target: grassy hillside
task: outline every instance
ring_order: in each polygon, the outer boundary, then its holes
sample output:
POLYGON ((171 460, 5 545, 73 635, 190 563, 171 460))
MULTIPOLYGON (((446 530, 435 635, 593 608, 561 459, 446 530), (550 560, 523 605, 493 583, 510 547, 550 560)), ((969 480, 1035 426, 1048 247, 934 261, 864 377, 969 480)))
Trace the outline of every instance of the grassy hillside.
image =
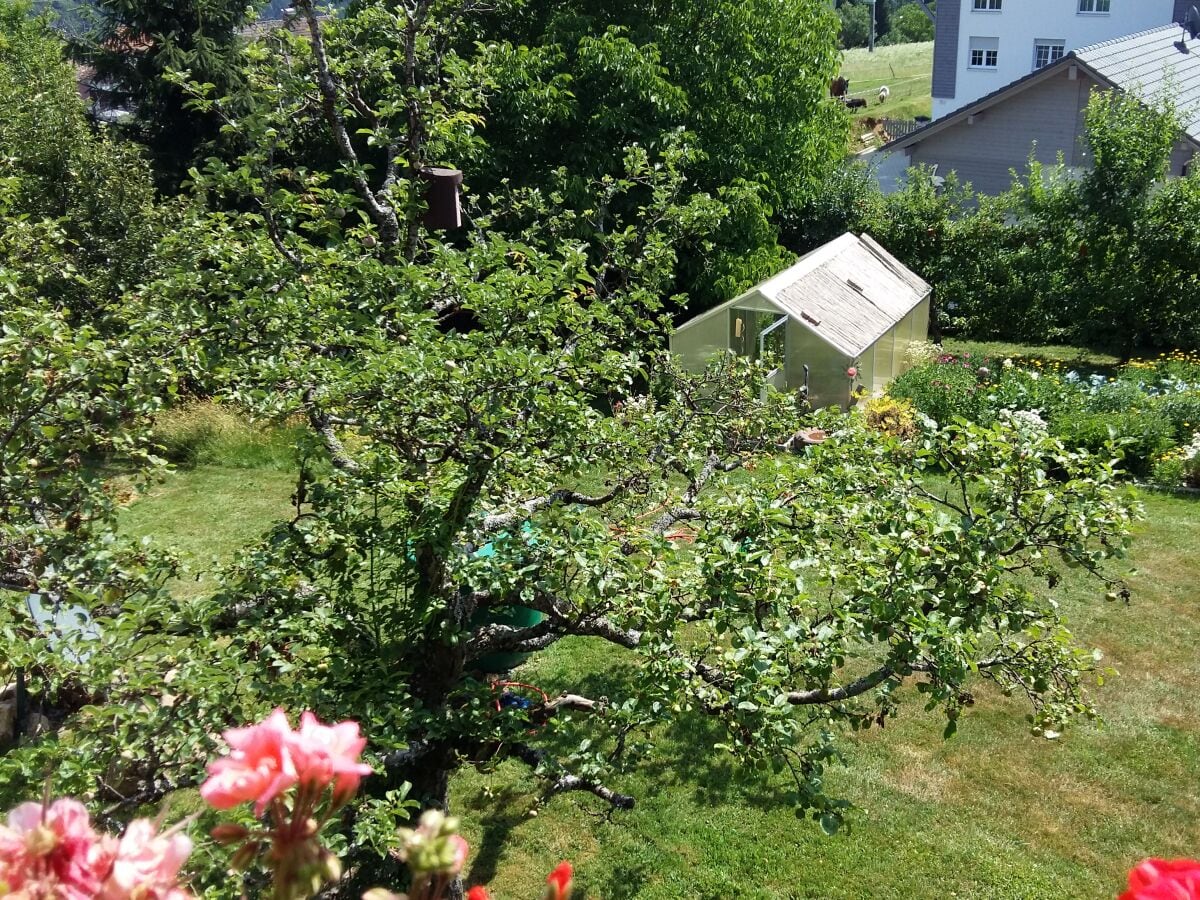
POLYGON ((878 47, 873 54, 865 49, 852 49, 844 52, 842 75, 850 80, 850 94, 868 99, 867 114, 874 117, 913 118, 919 115, 930 115, 932 110, 931 85, 933 54, 933 42, 878 47), (879 88, 884 85, 888 86, 891 96, 886 103, 879 105, 876 99, 879 88))

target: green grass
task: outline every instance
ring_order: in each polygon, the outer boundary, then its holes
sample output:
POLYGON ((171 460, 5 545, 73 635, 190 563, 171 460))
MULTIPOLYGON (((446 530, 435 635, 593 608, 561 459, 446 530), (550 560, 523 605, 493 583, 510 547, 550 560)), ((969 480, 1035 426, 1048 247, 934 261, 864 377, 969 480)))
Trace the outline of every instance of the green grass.
MULTIPOLYGON (((1133 605, 1107 604, 1082 577, 1065 581, 1064 607, 1082 639, 1101 648, 1120 675, 1095 692, 1105 726, 1081 726, 1052 742, 1029 735, 1022 705, 983 689, 952 740, 942 740, 943 721, 912 704, 888 729, 843 739, 848 765, 829 774, 830 788, 858 805, 851 832, 825 838, 812 822, 797 820, 783 798, 782 780, 740 771, 711 745, 720 738, 707 723, 684 717, 664 735, 658 756, 612 784, 638 798, 637 809, 604 820, 591 797, 560 796, 532 817, 534 783, 522 766, 507 762, 489 774, 467 769, 453 783, 453 800, 473 849, 470 879, 489 883, 497 897, 539 897, 545 875, 561 858, 574 861, 588 898, 810 897, 815 898, 1114 898, 1127 868, 1146 855, 1196 855, 1200 850, 1200 653, 1200 594, 1200 501, 1151 495, 1136 549, 1133 605)), ((281 472, 203 468, 177 473, 125 512, 128 528, 179 544, 193 560, 230 559, 237 549, 287 513, 290 480, 281 472)), ((619 652, 596 640, 572 639, 553 646, 515 674, 552 692, 566 688, 618 697, 624 688, 619 652)))
POLYGON ((862 48, 848 50, 844 52, 841 74, 849 80, 851 96, 860 96, 868 100, 868 107, 858 121, 860 126, 851 137, 856 143, 861 134, 870 129, 861 123, 865 117, 911 119, 920 115, 929 116, 932 112, 931 82, 933 57, 933 42, 878 47, 873 54, 862 48), (889 87, 890 97, 883 105, 877 102, 878 89, 884 85, 889 87))
MULTIPOLYGON (((232 561, 237 550, 258 539, 273 524, 283 520, 290 515, 289 498, 295 487, 294 474, 270 469, 253 469, 208 466, 179 470, 161 477, 138 499, 121 512, 121 528, 138 537, 149 536, 157 545, 174 547, 188 567, 196 572, 209 572, 232 561)), ((198 596, 210 586, 208 581, 192 577, 181 579, 174 589, 182 597, 198 596)))
POLYGON ((966 352, 995 359, 1011 358, 1017 361, 1028 361, 1055 362, 1090 369, 1111 370, 1120 364, 1120 357, 1101 351, 1095 351, 1067 345, 1032 345, 1003 342, 989 342, 949 339, 942 343, 947 352, 962 353, 966 352))

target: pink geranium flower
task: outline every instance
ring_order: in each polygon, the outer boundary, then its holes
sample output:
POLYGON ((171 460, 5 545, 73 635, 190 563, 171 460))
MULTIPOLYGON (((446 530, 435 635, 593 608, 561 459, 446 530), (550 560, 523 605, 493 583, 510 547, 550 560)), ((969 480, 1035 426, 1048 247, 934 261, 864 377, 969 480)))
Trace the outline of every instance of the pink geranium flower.
POLYGON ((184 834, 159 834, 156 825, 149 820, 142 819, 131 822, 120 840, 111 872, 101 894, 102 900, 182 900, 191 896, 179 886, 179 872, 193 849, 191 840, 184 834))
POLYGON ((297 776, 300 783, 321 789, 334 782, 333 806, 340 806, 357 791, 362 777, 372 773, 372 769, 358 759, 367 742, 361 735, 358 722, 346 721, 333 725, 322 724, 312 713, 307 711, 302 714, 299 730, 291 734, 289 745, 297 776))
POLYGON ((244 802, 255 801, 255 814, 260 816, 274 798, 299 781, 292 755, 292 731, 283 710, 277 709, 265 720, 257 725, 227 730, 222 736, 231 749, 230 754, 211 763, 208 768, 210 776, 201 786, 200 793, 207 803, 217 809, 229 809, 244 802))
POLYGON ((1188 859, 1167 860, 1159 859, 1149 859, 1142 862, 1129 873, 1129 890, 1122 894, 1119 900, 1200 900, 1200 862, 1188 859))
POLYGON ((112 865, 114 851, 113 840, 100 837, 92 828, 86 808, 76 800, 60 799, 47 807, 40 803, 31 802, 20 805, 10 812, 5 826, 0 826, 0 879, 11 893, 25 892, 31 896, 52 896, 70 900, 88 900, 95 896, 112 865))

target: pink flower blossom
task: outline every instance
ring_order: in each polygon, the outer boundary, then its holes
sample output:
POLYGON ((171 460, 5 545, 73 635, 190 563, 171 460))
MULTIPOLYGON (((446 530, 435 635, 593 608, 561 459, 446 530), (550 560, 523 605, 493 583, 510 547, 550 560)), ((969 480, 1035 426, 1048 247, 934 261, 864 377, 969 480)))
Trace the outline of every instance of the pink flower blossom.
POLYGON ((11 893, 25 892, 31 896, 52 896, 66 900, 89 900, 96 895, 112 865, 114 851, 113 840, 100 837, 92 828, 86 808, 76 800, 60 799, 48 807, 32 802, 20 805, 9 813, 6 826, 0 826, 0 879, 11 893))
POLYGON ((851 366, 846 371, 847 377, 851 379, 855 379, 859 375, 857 367, 851 366))
POLYGON ((178 885, 180 870, 192 851, 192 841, 184 834, 159 834, 154 823, 144 819, 132 821, 120 840, 111 872, 101 895, 102 900, 182 900, 191 896, 178 885))
POLYGON ((1129 890, 1120 896, 1119 900, 1197 900, 1200 896, 1200 862, 1187 859, 1168 860, 1160 859, 1149 859, 1142 862, 1129 873, 1129 890))
POLYGON ((265 720, 257 725, 227 730, 222 736, 231 749, 231 754, 214 761, 208 767, 210 776, 201 786, 200 793, 207 803, 217 809, 228 809, 251 800, 255 801, 255 814, 260 816, 274 798, 299 780, 292 756, 293 734, 283 710, 277 709, 265 720))
POLYGON ((333 725, 322 724, 312 713, 307 711, 302 714, 299 730, 291 735, 289 744, 298 779, 303 784, 323 788, 330 783, 334 783, 334 806, 340 806, 357 791, 361 778, 372 773, 372 769, 358 759, 367 742, 360 734, 358 722, 346 721, 333 725))
POLYGON ((455 875, 459 874, 464 868, 469 857, 470 850, 468 842, 460 835, 451 835, 449 839, 454 850, 454 858, 451 872, 455 875))

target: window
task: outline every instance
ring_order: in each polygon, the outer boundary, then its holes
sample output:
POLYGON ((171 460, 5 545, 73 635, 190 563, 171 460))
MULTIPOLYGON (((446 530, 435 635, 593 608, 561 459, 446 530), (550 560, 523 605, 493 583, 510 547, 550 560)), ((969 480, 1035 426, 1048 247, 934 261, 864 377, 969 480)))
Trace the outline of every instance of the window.
POLYGON ((1034 70, 1040 69, 1061 59, 1065 52, 1065 42, 1061 40, 1040 40, 1035 40, 1034 70))
POLYGON ((1002 0, 974 0, 972 8, 976 11, 1001 11, 1002 7, 1002 0))
POLYGON ((1078 12, 1089 14, 1110 14, 1111 0, 1078 0, 1078 12))
POLYGON ((969 56, 969 68, 995 69, 998 65, 998 38, 988 38, 972 37, 970 41, 969 56))

